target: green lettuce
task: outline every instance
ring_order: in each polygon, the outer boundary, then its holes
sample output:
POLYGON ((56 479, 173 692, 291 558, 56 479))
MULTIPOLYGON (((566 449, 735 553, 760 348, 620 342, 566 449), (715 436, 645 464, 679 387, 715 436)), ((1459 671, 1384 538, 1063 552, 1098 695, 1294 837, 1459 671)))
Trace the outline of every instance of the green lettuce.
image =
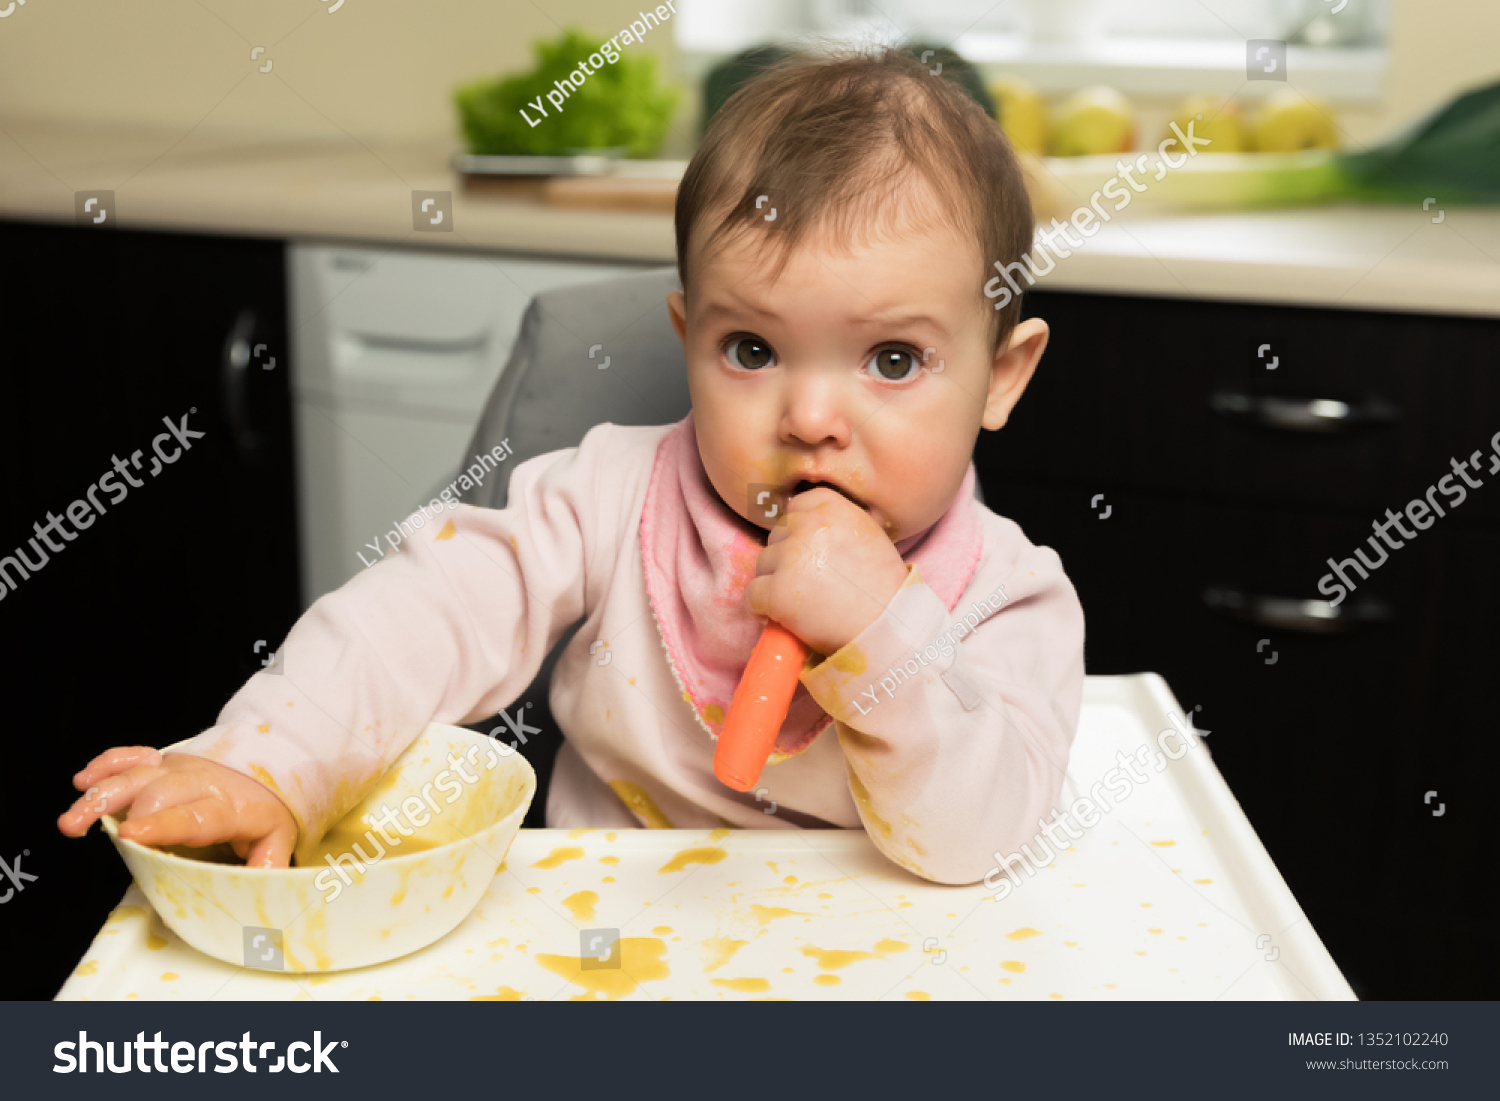
POLYGON ((554 41, 533 43, 537 64, 531 73, 497 78, 480 78, 456 88, 453 98, 470 153, 493 155, 564 155, 576 150, 623 147, 629 157, 649 157, 658 151, 679 96, 676 88, 657 86, 657 60, 652 54, 619 50, 619 60, 587 75, 581 88, 571 89, 559 110, 546 95, 607 41, 572 28, 554 41), (536 109, 539 96, 545 115, 536 109), (537 125, 530 125, 521 110, 537 125))

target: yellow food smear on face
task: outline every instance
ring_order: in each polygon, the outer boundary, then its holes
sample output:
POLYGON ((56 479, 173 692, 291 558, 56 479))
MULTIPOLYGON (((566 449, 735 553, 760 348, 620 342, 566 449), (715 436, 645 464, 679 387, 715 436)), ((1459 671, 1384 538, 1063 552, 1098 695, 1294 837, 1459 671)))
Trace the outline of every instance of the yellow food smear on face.
POLYGON ((270 733, 270 724, 266 723, 262 723, 257 726, 258 733, 270 733))
POLYGON ((847 772, 850 790, 866 821, 876 828, 887 840, 893 836, 892 826, 878 815, 873 809, 868 792, 863 783, 853 769, 849 768, 847 772))
POLYGON ((722 979, 710 979, 711 984, 720 987, 738 992, 749 993, 762 993, 770 990, 770 984, 767 979, 756 977, 743 977, 745 978, 722 979))
POLYGON ((702 942, 703 947, 709 949, 709 957, 708 962, 704 968, 705 973, 715 971, 728 962, 738 951, 750 942, 726 937, 713 937, 702 942))
POLYGON ((842 980, 839 976, 830 974, 821 974, 814 977, 813 981, 816 985, 828 987, 840 985, 842 980))
POLYGON ((712 843, 718 842, 730 836, 732 832, 732 829, 723 828, 713 830, 710 834, 708 840, 712 843))
POLYGON ((1025 963, 1018 961, 1001 961, 1000 968, 1008 972, 1017 974, 1024 973, 1026 969, 1025 963))
POLYGON ((658 870, 659 874, 673 873, 684 870, 688 864, 716 864, 725 859, 728 855, 726 850, 716 847, 692 847, 680 851, 667 863, 658 870))
MULTIPOLYGON (((513 534, 509 536, 509 541, 514 553, 519 553, 518 543, 515 535, 513 534)), ((450 525, 451 527, 451 520, 450 525)))
POLYGON ((703 721, 710 726, 714 726, 721 725, 725 719, 725 713, 722 707, 716 704, 709 704, 704 707, 701 713, 703 721))
POLYGON ((647 828, 658 829, 669 829, 674 828, 669 819, 663 814, 650 797, 639 785, 623 780, 608 781, 608 785, 622 801, 628 810, 637 815, 646 824, 647 828))
POLYGON ((523 993, 508 986, 497 987, 497 992, 492 995, 480 995, 471 997, 469 1001, 521 1001, 524 997, 523 993))
POLYGON ((1008 940, 1019 941, 1032 937, 1042 935, 1040 931, 1030 927, 1023 927, 1005 935, 1008 940))
POLYGON ((90 976, 97 973, 98 965, 98 960, 93 960, 79 965, 75 972, 75 976, 90 976))
POLYGON ((451 539, 456 533, 456 529, 452 520, 448 520, 436 536, 434 537, 434 541, 443 541, 451 539))
POLYGON ((580 921, 592 921, 595 917, 595 907, 599 898, 597 893, 587 890, 582 890, 562 900, 563 904, 570 910, 575 920, 580 921))
POLYGON ((617 1000, 634 992, 642 982, 664 979, 670 975, 664 958, 668 948, 659 938, 622 938, 616 942, 620 960, 620 967, 583 970, 579 957, 538 953, 534 958, 538 966, 582 988, 586 992, 571 999, 576 1001, 617 1000))
POLYGON ((531 865, 536 868, 553 869, 567 861, 581 859, 584 855, 583 848, 575 846, 566 846, 553 849, 549 855, 531 865))
POLYGON ((905 997, 910 1000, 917 1001, 930 1001, 931 997, 928 992, 915 990, 905 992, 905 997))

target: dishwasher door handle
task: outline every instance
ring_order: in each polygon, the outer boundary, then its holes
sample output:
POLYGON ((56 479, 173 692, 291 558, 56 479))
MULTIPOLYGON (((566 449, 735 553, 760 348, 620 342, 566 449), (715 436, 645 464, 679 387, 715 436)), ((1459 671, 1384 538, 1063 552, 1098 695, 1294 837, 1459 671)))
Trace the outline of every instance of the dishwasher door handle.
POLYGON ((1399 412, 1395 406, 1378 398, 1354 405, 1335 399, 1252 395, 1235 391, 1220 391, 1209 398, 1210 408, 1216 413, 1230 419, 1285 431, 1304 433, 1334 433, 1348 431, 1365 425, 1390 423, 1399 419, 1399 412))
POLYGON ((1227 586, 1214 586, 1203 592, 1204 605, 1215 612, 1260 626, 1303 633, 1328 634, 1346 632, 1358 626, 1389 621, 1394 616, 1391 607, 1377 598, 1363 597, 1335 605, 1326 600, 1293 598, 1253 593, 1227 586))
POLYGON ((249 420, 248 378, 251 355, 251 345, 257 322, 255 311, 242 307, 225 338, 221 366, 221 385, 224 411, 236 449, 242 459, 249 460, 257 455, 261 442, 249 420))

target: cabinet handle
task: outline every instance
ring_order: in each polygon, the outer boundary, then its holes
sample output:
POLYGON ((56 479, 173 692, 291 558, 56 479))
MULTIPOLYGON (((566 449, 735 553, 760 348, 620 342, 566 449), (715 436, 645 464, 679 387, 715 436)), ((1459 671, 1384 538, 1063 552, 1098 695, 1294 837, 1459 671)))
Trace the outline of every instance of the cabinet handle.
POLYGON ((1361 625, 1388 621, 1394 616, 1391 607, 1377 598, 1363 597, 1344 601, 1336 606, 1325 600, 1281 597, 1251 593, 1228 587, 1209 587, 1203 594, 1204 604, 1213 611, 1260 626, 1306 633, 1324 634, 1345 632, 1361 625))
POLYGON ((244 307, 239 313, 225 338, 221 369, 222 397, 225 414, 236 447, 243 459, 253 458, 260 447, 260 440, 250 424, 248 409, 248 373, 251 357, 251 344, 257 320, 253 310, 244 307))
POLYGON ((1211 395, 1209 402, 1211 410, 1227 418, 1290 432, 1333 433, 1347 431, 1363 425, 1389 423, 1399 419, 1399 411, 1392 405, 1377 398, 1356 406, 1334 399, 1257 396, 1240 392, 1222 391, 1211 395))

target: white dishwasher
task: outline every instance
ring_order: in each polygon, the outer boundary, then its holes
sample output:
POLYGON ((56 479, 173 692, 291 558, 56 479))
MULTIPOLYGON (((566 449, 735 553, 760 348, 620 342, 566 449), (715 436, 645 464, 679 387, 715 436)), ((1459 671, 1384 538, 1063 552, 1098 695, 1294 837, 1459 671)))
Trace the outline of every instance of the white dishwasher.
POLYGON ((456 474, 485 402, 504 367, 531 296, 554 287, 598 281, 657 265, 528 259, 294 241, 287 253, 303 607, 352 578, 377 556, 364 547, 448 484, 456 474))

